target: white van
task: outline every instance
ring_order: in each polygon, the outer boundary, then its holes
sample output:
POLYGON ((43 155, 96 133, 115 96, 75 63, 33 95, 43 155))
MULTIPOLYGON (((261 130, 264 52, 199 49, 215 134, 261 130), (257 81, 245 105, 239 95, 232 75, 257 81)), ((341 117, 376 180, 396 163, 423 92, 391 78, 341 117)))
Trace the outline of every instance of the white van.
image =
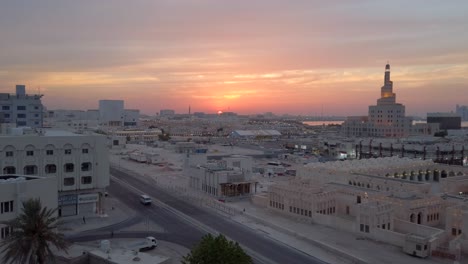
POLYGON ((152 202, 152 200, 148 195, 144 194, 142 195, 140 195, 140 202, 145 205, 150 205, 152 202))

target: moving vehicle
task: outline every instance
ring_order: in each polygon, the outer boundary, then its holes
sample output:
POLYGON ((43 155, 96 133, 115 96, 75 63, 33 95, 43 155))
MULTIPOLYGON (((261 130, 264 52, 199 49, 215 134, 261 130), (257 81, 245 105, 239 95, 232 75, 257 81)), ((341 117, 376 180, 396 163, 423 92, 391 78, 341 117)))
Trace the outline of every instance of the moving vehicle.
POLYGON ((143 251, 150 250, 155 248, 158 246, 158 242, 154 237, 148 236, 150 237, 146 237, 144 240, 134 243, 130 244, 127 248, 131 250, 140 251, 140 252, 143 251))
POLYGON ((147 195, 145 194, 141 194, 139 198, 140 198, 140 203, 142 203, 144 205, 150 205, 152 203, 152 199, 147 195))

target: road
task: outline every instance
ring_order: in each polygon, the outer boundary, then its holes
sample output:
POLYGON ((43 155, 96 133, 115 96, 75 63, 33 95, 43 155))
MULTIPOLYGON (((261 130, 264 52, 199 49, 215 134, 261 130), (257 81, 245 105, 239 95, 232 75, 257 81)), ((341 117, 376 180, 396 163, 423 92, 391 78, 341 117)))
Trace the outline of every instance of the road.
POLYGON ((155 232, 151 231, 147 232, 114 232, 114 238, 144 237, 149 236, 153 236, 158 239, 178 244, 187 248, 191 248, 199 242, 201 238, 205 233, 201 231, 193 225, 189 225, 178 217, 171 211, 166 208, 154 204, 147 206, 140 204, 138 196, 134 191, 120 181, 112 180, 108 189, 109 195, 118 198, 121 202, 125 203, 128 207, 137 212, 137 216, 113 225, 87 231, 81 232, 77 234, 67 236, 67 239, 74 242, 79 242, 109 238, 112 231, 116 231, 150 219, 152 221, 156 223, 163 228, 163 232, 155 232))
POLYGON ((299 251, 280 242, 273 240, 263 233, 251 229, 243 225, 221 216, 219 214, 197 207, 170 194, 164 189, 157 187, 145 177, 135 175, 119 169, 111 167, 111 175, 116 178, 112 182, 109 188, 110 193, 116 195, 119 199, 127 204, 130 208, 135 209, 143 215, 148 215, 152 221, 163 227, 166 232, 180 238, 184 241, 174 242, 189 248, 197 242, 204 233, 204 232, 172 212, 163 206, 153 205, 149 207, 140 206, 135 190, 138 190, 151 196, 181 213, 238 242, 244 247, 258 255, 262 256, 260 262, 306 264, 324 264, 325 262, 299 251))

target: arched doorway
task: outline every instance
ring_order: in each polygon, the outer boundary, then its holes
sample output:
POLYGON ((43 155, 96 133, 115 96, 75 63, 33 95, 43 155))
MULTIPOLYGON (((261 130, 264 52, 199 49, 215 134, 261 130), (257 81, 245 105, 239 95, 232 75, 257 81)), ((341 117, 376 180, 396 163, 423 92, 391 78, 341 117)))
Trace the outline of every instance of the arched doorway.
POLYGON ((415 221, 415 215, 413 212, 410 216, 410 222, 414 223, 415 221))
POLYGON ((420 213, 422 212, 418 213, 417 220, 417 224, 421 224, 422 222, 422 213, 420 213))
POLYGON ((438 182, 439 180, 439 171, 438 170, 434 170, 433 175, 433 180, 438 182))
POLYGON ((448 175, 446 171, 444 169, 441 173, 441 178, 447 178, 448 175))
POLYGON ((425 174, 425 180, 428 181, 430 180, 430 176, 431 172, 430 170, 427 170, 425 174))

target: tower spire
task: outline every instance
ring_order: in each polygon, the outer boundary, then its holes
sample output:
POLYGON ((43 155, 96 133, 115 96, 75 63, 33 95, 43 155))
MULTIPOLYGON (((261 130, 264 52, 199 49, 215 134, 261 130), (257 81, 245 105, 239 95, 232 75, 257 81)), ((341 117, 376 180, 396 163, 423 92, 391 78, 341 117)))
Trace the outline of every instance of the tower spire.
POLYGON ((390 82, 390 65, 387 60, 387 63, 385 67, 385 71, 384 84, 386 84, 390 82))

